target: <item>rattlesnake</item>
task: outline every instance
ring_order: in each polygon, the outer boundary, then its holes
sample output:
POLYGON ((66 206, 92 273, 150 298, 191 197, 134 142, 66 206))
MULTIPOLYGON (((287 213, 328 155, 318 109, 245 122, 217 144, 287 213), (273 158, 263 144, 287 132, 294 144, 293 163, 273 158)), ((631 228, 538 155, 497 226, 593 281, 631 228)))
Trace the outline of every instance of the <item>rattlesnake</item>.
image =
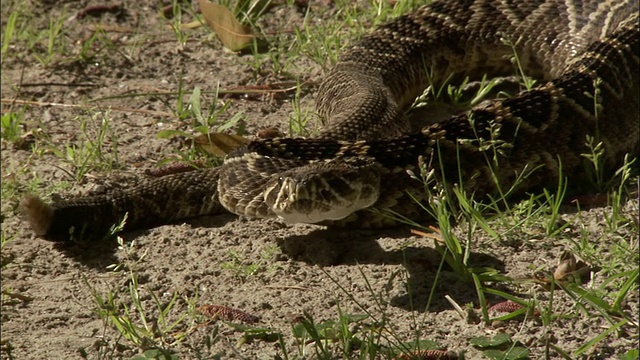
POLYGON ((638 152, 639 71, 638 16, 637 4, 630 1, 508 0, 462 0, 435 2, 378 28, 344 53, 318 89, 317 109, 326 126, 315 139, 259 139, 230 155, 221 167, 169 175, 130 189, 48 205, 30 194, 21 201, 22 210, 37 235, 57 240, 69 240, 70 228, 78 234, 83 228, 89 235, 102 234, 128 212, 126 229, 146 227, 200 215, 228 211, 251 217, 279 216, 287 220, 347 226, 386 226, 394 224, 398 216, 416 220, 425 216, 418 203, 426 197, 425 184, 417 179, 422 172, 478 197, 504 192, 519 193, 556 183, 561 175, 572 181, 581 179, 587 135, 595 138, 604 147, 603 168, 612 169, 621 164, 625 154, 638 152), (414 131, 402 111, 428 86, 439 89, 446 81, 512 75, 514 54, 526 73, 541 84, 507 99, 487 101, 468 112, 414 131))

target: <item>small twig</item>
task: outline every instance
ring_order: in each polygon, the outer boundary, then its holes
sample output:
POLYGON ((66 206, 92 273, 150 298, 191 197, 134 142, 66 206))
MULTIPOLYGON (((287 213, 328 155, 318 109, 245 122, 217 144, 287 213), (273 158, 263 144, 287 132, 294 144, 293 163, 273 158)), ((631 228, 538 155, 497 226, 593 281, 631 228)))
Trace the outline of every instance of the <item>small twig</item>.
MULTIPOLYGON (((231 95, 262 94, 284 93, 296 91, 298 87, 297 83, 291 82, 284 82, 265 85, 254 85, 231 88, 232 89, 225 89, 206 91, 202 91, 201 94, 208 94, 231 95)), ((94 102, 124 98, 146 96, 176 96, 180 93, 176 91, 167 91, 165 92, 129 93, 125 94, 103 97, 91 100, 89 101, 94 102)), ((306 81, 298 85, 301 87, 313 84, 313 81, 306 81)))
POLYGON ((135 33, 136 31, 134 28, 126 26, 122 26, 102 24, 89 24, 87 28, 91 31, 102 31, 106 32, 125 33, 135 33))
POLYGON ((440 231, 436 228, 435 228, 431 226, 428 228, 435 233, 429 233, 414 229, 410 229, 410 232, 415 235, 421 236, 427 238, 429 238, 441 243, 444 242, 440 235, 440 231))
POLYGON ((300 286, 296 286, 280 285, 266 285, 265 288, 276 289, 291 289, 296 290, 307 291, 308 289, 308 288, 300 286))
POLYGON ((34 300, 34 298, 16 293, 13 293, 6 290, 2 290, 2 294, 9 297, 13 299, 17 299, 23 302, 30 302, 34 300))
POLYGON ((26 66, 27 65, 23 64, 21 71, 19 80, 17 86, 17 91, 16 98, 11 101, 7 102, 9 103, 9 107, 8 112, 12 114, 14 106, 17 100, 17 96, 21 96, 20 95, 22 91, 22 87, 24 76, 26 66))
MULTIPOLYGON (((66 108, 87 109, 92 107, 83 105, 69 104, 50 102, 44 102, 23 100, 13 99, 1 99, 2 104, 12 104, 12 103, 25 105, 40 106, 46 106, 66 108)), ((137 113, 155 116, 170 117, 174 117, 174 114, 167 112, 156 111, 150 110, 145 110, 115 106, 111 106, 107 109, 114 111, 124 112, 137 113)))
POLYGON ((52 86, 71 87, 90 87, 103 86, 100 84, 76 83, 60 83, 52 82, 50 83, 25 83, 20 86, 24 87, 28 87, 47 86, 52 86))
POLYGON ((462 319, 466 319, 466 317, 467 313, 459 306, 460 305, 448 295, 445 295, 445 299, 451 304, 461 317, 462 319))

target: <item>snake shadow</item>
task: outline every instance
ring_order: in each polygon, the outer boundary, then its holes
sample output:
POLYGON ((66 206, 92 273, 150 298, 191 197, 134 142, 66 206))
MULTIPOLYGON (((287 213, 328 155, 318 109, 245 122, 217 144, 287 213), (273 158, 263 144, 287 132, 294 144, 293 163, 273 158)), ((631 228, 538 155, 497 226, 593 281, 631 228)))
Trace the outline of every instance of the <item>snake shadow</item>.
MULTIPOLYGON (((439 274, 438 271, 442 258, 439 252, 433 247, 424 247, 410 246, 395 250, 384 250, 376 239, 389 238, 401 241, 411 235, 408 228, 399 228, 372 231, 366 230, 332 229, 322 229, 303 235, 293 235, 278 241, 283 253, 293 259, 324 267, 340 265, 358 265, 367 264, 390 265, 401 265, 406 269, 408 276, 403 293, 390 299, 390 305, 410 311, 429 312, 451 309, 451 304, 443 297, 448 294, 460 304, 464 304, 477 302, 477 295, 473 284, 464 281, 445 263, 439 274), (434 296, 429 295, 434 290, 434 296)), ((504 273, 505 265, 503 261, 489 254, 472 252, 469 267, 489 267, 504 273)))
POLYGON ((85 239, 70 241, 53 243, 53 248, 57 251, 62 253, 73 260, 99 272, 108 272, 107 265, 116 264, 120 261, 115 254, 118 245, 116 237, 102 239, 85 239))
MULTIPOLYGON (((52 242, 54 249, 62 253, 76 261, 90 268, 99 272, 108 272, 112 271, 106 267, 113 264, 119 264, 123 261, 116 254, 120 245, 117 238, 122 237, 124 246, 141 237, 146 237, 146 246, 151 246, 154 240, 150 233, 153 228, 149 228, 122 232, 110 237, 88 237, 77 240, 61 242, 52 242)), ((213 216, 204 216, 192 218, 182 222, 190 225, 195 228, 206 227, 222 227, 228 222, 236 220, 237 216, 230 214, 221 214, 213 216)))

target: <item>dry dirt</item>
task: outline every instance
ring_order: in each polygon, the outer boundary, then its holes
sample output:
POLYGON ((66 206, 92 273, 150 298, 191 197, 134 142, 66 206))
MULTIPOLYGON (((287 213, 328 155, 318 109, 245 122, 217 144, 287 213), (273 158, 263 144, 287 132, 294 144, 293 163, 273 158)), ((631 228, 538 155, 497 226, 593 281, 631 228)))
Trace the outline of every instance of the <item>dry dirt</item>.
MULTIPOLYGON (((549 343, 570 353, 609 326, 600 316, 588 316, 562 292, 555 292, 552 314, 581 316, 558 316, 546 327, 540 318, 489 325, 460 316, 445 298, 446 294, 462 306, 471 303, 478 314, 478 298, 472 283, 462 281, 446 266, 433 286, 441 259, 430 238, 412 235, 407 227, 388 231, 333 230, 311 225, 287 225, 274 220, 250 220, 230 215, 213 216, 123 235, 126 250, 109 243, 97 248, 60 247, 35 237, 17 213, 18 197, 2 197, 2 232, 10 240, 3 250, 2 289, 14 295, 2 297, 2 358, 23 359, 131 358, 142 351, 98 316, 90 287, 103 295, 112 290, 132 313, 129 269, 136 273, 143 303, 150 319, 157 317, 150 291, 165 305, 176 292, 179 297, 169 317, 189 314, 188 319, 164 338, 189 331, 182 340, 169 346, 180 358, 278 358, 284 354, 279 343, 256 340, 237 345, 243 334, 223 323, 207 323, 189 311, 190 307, 210 304, 230 306, 260 317, 257 326, 283 333, 285 346, 291 357, 315 358, 312 345, 299 345, 292 334, 292 323, 306 311, 316 322, 338 319, 339 313, 374 315, 349 327, 360 334, 373 324, 385 322, 382 344, 409 342, 417 338, 435 340, 442 348, 464 353, 467 359, 482 358, 482 353, 468 343, 470 338, 507 332, 531 350, 531 359, 560 357, 554 350, 544 355, 549 343), (107 265, 125 263, 125 271, 112 272, 107 265)), ((226 89, 288 81, 311 82, 301 93, 302 109, 312 109, 316 81, 322 77, 322 69, 304 56, 292 59, 286 73, 274 72, 268 60, 255 72, 253 55, 242 55, 228 51, 204 28, 190 31, 189 41, 182 47, 157 11, 156 1, 123 2, 118 11, 72 19, 79 10, 102 3, 90 1, 33 1, 34 27, 42 29, 48 27, 48 15, 66 14, 65 37, 67 54, 45 67, 23 48, 9 47, 17 56, 8 55, 2 65, 3 115, 11 106, 3 100, 17 98, 41 103, 26 107, 24 132, 42 130, 33 143, 22 144, 2 142, 2 180, 24 192, 33 179, 40 178, 39 191, 59 182, 72 183, 72 188, 58 191, 63 197, 128 184, 164 159, 175 158, 176 149, 187 149, 183 138, 168 140, 155 137, 162 130, 179 130, 193 133, 191 119, 182 122, 170 113, 176 106, 176 96, 130 96, 90 102, 95 99, 134 93, 176 92, 180 86, 188 93, 198 86, 203 90, 226 89), (79 118, 93 117, 88 133, 94 134, 101 119, 108 117, 117 142, 120 166, 114 171, 91 171, 78 183, 72 179, 73 168, 49 149, 83 141, 79 118), (97 23, 114 27, 104 34, 113 44, 111 48, 91 50, 96 54, 85 61, 76 58, 82 44, 97 23), (46 103, 79 105, 75 109, 46 103)), ((588 240, 598 241, 606 208, 597 208, 583 212, 579 225, 569 226, 562 237, 549 240, 539 228, 525 228, 497 242, 478 230, 473 238, 471 262, 475 266, 491 266, 512 277, 529 276, 536 270, 553 271, 561 252, 572 249, 572 238, 577 239, 586 226, 592 233, 588 240)), ((220 120, 225 121, 240 111, 246 115, 243 125, 249 135, 273 125, 287 133, 295 92, 225 98, 231 103, 220 120)), ((294 27, 302 25, 306 6, 275 6, 258 22, 265 34, 279 34, 278 41, 292 40, 294 27)), ((621 333, 610 335, 580 358, 607 359, 638 347, 637 328, 626 326, 621 333)), ((550 293, 533 284, 500 288, 523 298, 534 298, 547 305, 550 293)), ((312 2, 308 9, 313 26, 320 27, 338 11, 326 2, 312 2)), ((623 310, 638 318, 637 288, 623 303, 623 310)), ((638 235, 626 232, 605 241, 628 241, 637 247, 638 235)), ((577 218, 574 210, 562 215, 571 222, 577 218)), ((637 215, 637 198, 626 206, 637 215)), ((2 22, 4 30, 8 14, 3 1, 2 22)), ((106 154, 114 142, 108 140, 106 154)), ((491 303, 501 299, 489 296, 491 303)))

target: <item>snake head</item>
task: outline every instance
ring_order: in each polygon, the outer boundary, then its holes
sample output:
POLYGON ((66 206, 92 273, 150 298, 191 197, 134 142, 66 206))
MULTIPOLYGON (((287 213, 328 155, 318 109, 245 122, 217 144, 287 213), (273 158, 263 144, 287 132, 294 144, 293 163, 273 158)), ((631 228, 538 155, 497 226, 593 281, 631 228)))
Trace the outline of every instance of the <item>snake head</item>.
POLYGON ((314 162, 299 168, 277 174, 265 185, 264 198, 265 202, 278 217, 289 223, 317 223, 328 220, 340 220, 359 210, 372 206, 378 199, 380 192, 380 166, 370 159, 356 158, 340 158, 327 161, 314 162))

